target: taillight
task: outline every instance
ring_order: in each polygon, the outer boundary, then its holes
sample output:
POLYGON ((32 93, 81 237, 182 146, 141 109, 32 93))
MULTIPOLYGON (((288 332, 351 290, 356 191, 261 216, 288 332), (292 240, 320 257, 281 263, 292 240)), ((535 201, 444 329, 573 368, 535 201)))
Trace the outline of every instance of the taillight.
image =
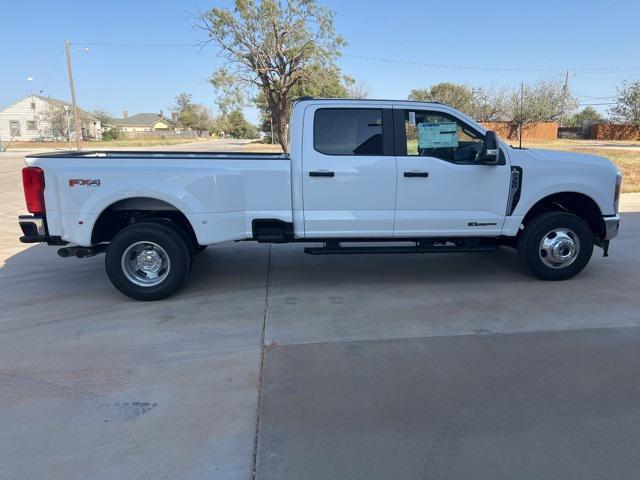
POLYGON ((44 195, 45 182, 44 177, 44 173, 42 169, 38 167, 26 167, 22 169, 23 186, 27 209, 30 213, 37 214, 41 214, 45 213, 44 195))

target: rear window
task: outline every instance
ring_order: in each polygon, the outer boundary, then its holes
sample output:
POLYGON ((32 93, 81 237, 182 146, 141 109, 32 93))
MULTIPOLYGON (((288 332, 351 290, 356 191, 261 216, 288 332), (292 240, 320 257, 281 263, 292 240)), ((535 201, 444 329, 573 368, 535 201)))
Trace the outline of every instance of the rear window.
POLYGON ((328 155, 359 155, 363 156, 374 155, 383 155, 383 125, 381 109, 358 109, 337 108, 333 109, 318 109, 315 114, 314 123, 314 147, 316 151, 328 155))

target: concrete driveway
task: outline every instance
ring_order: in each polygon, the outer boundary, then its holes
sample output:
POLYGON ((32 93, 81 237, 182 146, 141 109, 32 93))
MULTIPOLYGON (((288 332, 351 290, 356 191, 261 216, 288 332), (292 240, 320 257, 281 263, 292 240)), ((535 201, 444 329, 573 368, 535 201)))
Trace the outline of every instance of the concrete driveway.
POLYGON ((0 478, 59 479, 251 479, 255 467, 257 479, 375 478, 636 479, 640 470, 640 354, 640 194, 623 195, 623 227, 606 260, 598 249, 589 267, 576 279, 560 283, 538 282, 522 271, 512 250, 472 255, 405 255, 318 257, 304 255, 301 246, 240 243, 210 247, 198 257, 188 286, 178 296, 156 303, 138 303, 121 296, 107 281, 101 256, 82 260, 57 258, 54 247, 20 245, 16 216, 24 211, 20 180, 21 154, 0 153, 0 478))

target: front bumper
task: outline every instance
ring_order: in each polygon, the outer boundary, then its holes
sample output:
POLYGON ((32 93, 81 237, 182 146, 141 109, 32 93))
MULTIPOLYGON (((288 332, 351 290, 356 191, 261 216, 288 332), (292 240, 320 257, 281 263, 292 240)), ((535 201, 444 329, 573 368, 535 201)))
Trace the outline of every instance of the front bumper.
POLYGON ((605 225, 605 235, 603 240, 609 240, 617 236, 618 234, 620 222, 620 215, 616 215, 614 216, 602 217, 605 225))
POLYGON ((19 238, 22 243, 38 243, 47 241, 47 236, 44 217, 37 215, 20 215, 18 218, 21 229, 24 235, 19 238))

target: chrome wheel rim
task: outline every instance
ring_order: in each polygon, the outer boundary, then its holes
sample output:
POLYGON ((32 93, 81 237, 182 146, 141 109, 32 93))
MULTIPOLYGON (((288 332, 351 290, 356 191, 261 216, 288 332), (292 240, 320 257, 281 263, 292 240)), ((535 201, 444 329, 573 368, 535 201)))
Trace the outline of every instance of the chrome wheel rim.
POLYGON ((543 236, 539 246, 539 256, 542 262, 547 266, 554 269, 566 268, 574 262, 579 254, 580 248, 580 242, 578 237, 572 230, 565 228, 557 228, 550 231, 543 236))
POLYGON ((146 287, 152 287, 158 285, 164 281, 168 275, 170 270, 170 260, 165 250, 159 245, 153 242, 143 241, 130 245, 123 253, 121 259, 121 264, 122 270, 128 280, 139 286, 146 287))

